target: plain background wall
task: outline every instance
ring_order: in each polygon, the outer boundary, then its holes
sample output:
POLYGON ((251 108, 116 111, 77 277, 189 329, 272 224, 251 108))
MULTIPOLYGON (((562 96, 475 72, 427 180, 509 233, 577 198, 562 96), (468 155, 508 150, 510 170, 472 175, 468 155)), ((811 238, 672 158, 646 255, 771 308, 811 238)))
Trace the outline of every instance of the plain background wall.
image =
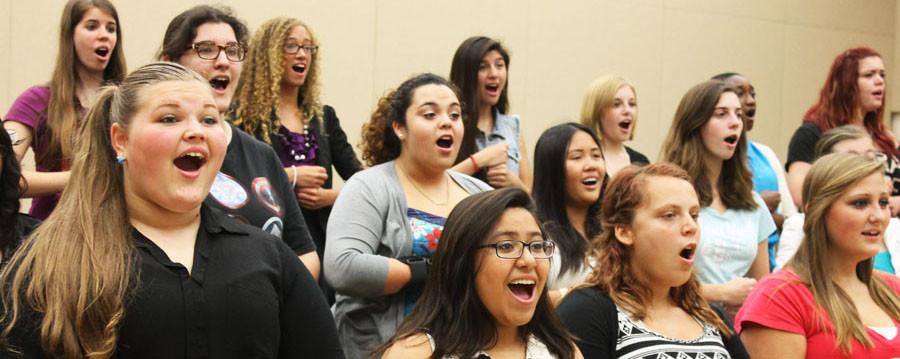
MULTIPOLYGON (((467 37, 480 33, 501 40, 511 52, 509 83, 512 112, 521 114, 529 153, 543 130, 559 122, 577 119, 584 88, 597 76, 612 73, 622 75, 636 86, 640 112, 635 140, 631 145, 655 160, 680 98, 689 87, 723 71, 738 71, 748 76, 757 88, 758 112, 751 139, 770 145, 783 160, 791 134, 799 126, 802 114, 814 101, 835 55, 852 46, 870 46, 882 54, 889 72, 888 112, 900 109, 900 97, 894 93, 892 84, 900 82, 900 74, 893 73, 895 53, 900 53, 900 9, 894 0, 640 0, 618 1, 461 0, 455 1, 389 0, 319 1, 232 0, 223 3, 232 7, 253 31, 262 22, 274 16, 294 16, 308 23, 319 38, 324 101, 335 107, 352 144, 357 145, 361 128, 381 94, 414 73, 429 71, 447 76, 455 48, 467 37)), ((64 0, 2 0, 0 6, 0 114, 4 115, 12 101, 27 87, 48 80, 55 60, 58 23, 64 0)), ((175 0, 127 1, 114 1, 119 12, 127 60, 130 70, 153 60, 167 23, 177 14, 199 2, 175 0)))

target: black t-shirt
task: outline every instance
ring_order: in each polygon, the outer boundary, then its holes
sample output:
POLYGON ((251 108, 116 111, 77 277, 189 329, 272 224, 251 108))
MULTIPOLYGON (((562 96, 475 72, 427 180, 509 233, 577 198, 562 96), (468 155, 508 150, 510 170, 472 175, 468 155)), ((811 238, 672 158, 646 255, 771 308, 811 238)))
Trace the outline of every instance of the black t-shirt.
MULTIPOLYGON (((181 264, 173 263, 161 249, 137 231, 133 232, 137 255, 137 276, 132 278, 136 288, 128 295, 125 317, 120 325, 116 357, 125 358, 343 358, 332 315, 313 278, 291 250, 282 242, 256 228, 232 221, 219 211, 204 205, 201 211, 201 224, 195 245, 192 272, 188 273, 181 264)), ((19 321, 10 338, 12 343, 28 357, 42 357, 38 330, 34 324, 41 318, 33 312, 25 312, 24 317, 31 319, 30 323, 19 321)))
POLYGON ((646 156, 639 152, 625 145, 626 153, 628 154, 630 161, 632 165, 640 166, 643 165, 650 164, 650 160, 646 156))
MULTIPOLYGON (((568 294, 557 307, 557 313, 561 321, 573 336, 577 338, 576 343, 585 358, 617 358, 617 342, 622 336, 632 335, 631 331, 623 332, 620 328, 617 309, 610 297, 595 288, 579 288, 568 294)), ((737 335, 733 335, 728 338, 722 338, 725 348, 733 358, 749 358, 737 335)), ((650 343, 651 336, 647 336, 646 345, 656 344, 665 347, 658 339, 656 343, 650 343)), ((630 351, 636 349, 633 347, 624 347, 622 351, 630 351)))
POLYGON ((243 223, 252 225, 280 238, 299 255, 313 252, 316 248, 289 181, 274 150, 268 145, 255 139, 231 124, 233 134, 221 169, 204 203, 223 210, 229 216, 243 223))
POLYGON ((789 143, 787 160, 785 163, 785 170, 787 170, 793 162, 801 162, 812 163, 815 158, 815 147, 817 143, 822 136, 822 132, 819 127, 812 123, 806 122, 795 131, 789 143))
MULTIPOLYGON (((793 162, 800 162, 813 163, 815 156, 815 148, 823 133, 819 127, 812 123, 807 122, 800 126, 793 135, 789 144, 788 153, 788 159, 785 165, 786 171, 793 162)), ((887 153, 888 159, 886 166, 885 175, 891 178, 892 182, 892 196, 896 196, 900 195, 900 162, 897 157, 887 153)))

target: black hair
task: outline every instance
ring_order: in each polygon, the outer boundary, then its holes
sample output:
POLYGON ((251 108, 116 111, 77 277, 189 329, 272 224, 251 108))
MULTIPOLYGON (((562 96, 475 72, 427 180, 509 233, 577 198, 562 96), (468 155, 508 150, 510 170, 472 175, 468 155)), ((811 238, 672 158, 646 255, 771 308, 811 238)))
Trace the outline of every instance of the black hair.
POLYGON ((157 56, 159 60, 176 61, 186 52, 190 49, 198 27, 207 23, 226 23, 232 28, 239 43, 246 46, 248 38, 248 30, 245 24, 235 16, 231 8, 223 6, 198 5, 183 12, 172 19, 167 28, 164 36, 162 45, 157 56))
MULTIPOLYGON (((508 68, 510 64, 510 55, 500 42, 484 36, 475 36, 467 39, 458 46, 451 63, 450 80, 460 89, 462 96, 460 100, 463 104, 464 137, 455 163, 466 160, 469 156, 477 152, 477 146, 475 142, 475 135, 478 130, 477 126, 480 109, 480 101, 478 89, 478 71, 482 60, 487 53, 494 50, 500 54, 508 68)), ((508 91, 509 77, 504 85, 498 102, 493 108, 501 113, 505 113, 509 110, 508 91)))
POLYGON ((596 203, 589 207, 585 225, 585 238, 575 229, 569 220, 566 203, 567 198, 565 173, 568 147, 574 134, 580 130, 588 134, 600 148, 600 141, 591 128, 578 123, 571 122, 554 126, 544 131, 536 144, 534 156, 534 167, 542 169, 535 172, 532 195, 537 205, 538 216, 549 237, 556 242, 561 262, 560 274, 579 268, 579 264, 584 262, 589 246, 589 241, 601 232, 599 216, 603 193, 607 180, 605 175, 601 187, 601 194, 596 203))
POLYGON ((714 80, 725 81, 730 78, 736 76, 743 76, 742 74, 735 72, 724 72, 711 77, 711 80, 714 80))
POLYGON ((394 90, 387 93, 379 99, 377 106, 370 119, 362 128, 362 137, 360 145, 363 160, 370 166, 393 160, 399 156, 401 151, 401 144, 393 130, 392 125, 395 122, 404 127, 406 126, 406 112, 411 104, 415 91, 420 87, 427 85, 439 85, 448 87, 459 99, 459 90, 451 83, 442 77, 431 73, 424 73, 411 77, 405 81, 394 90))
POLYGON ((2 162, 2 168, 0 168, 0 249, 3 253, 3 257, 10 257, 9 249, 22 238, 18 238, 21 234, 17 228, 18 218, 18 213, 20 209, 20 199, 22 192, 20 185, 20 180, 22 179, 21 170, 14 151, 11 138, 7 130, 0 130, 0 162, 2 162))
MULTIPOLYGON (((394 337, 375 352, 380 354, 401 340, 427 331, 436 340, 432 357, 437 358, 452 355, 462 358, 472 358, 476 352, 493 346, 497 339, 496 327, 492 315, 486 308, 477 294, 475 285, 477 270, 478 246, 483 243, 506 210, 512 208, 523 208, 535 216, 535 204, 523 189, 513 187, 475 194, 459 202, 448 216, 442 235, 441 242, 428 275, 423 293, 409 317, 399 326, 394 337)), ((519 328, 519 335, 524 342, 531 334, 546 345, 550 352, 561 358, 572 358, 575 352, 574 345, 568 333, 557 318, 545 287, 543 287, 531 320, 519 328)))

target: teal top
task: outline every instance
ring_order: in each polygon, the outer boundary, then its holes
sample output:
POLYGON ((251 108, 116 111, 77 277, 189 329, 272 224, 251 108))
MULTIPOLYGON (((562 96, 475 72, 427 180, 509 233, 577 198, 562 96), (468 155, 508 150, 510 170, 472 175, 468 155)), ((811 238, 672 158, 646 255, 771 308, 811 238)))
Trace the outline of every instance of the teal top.
POLYGON ((874 269, 882 271, 888 273, 892 274, 896 274, 895 269, 892 264, 891 259, 891 254, 885 250, 877 253, 874 258, 874 269))

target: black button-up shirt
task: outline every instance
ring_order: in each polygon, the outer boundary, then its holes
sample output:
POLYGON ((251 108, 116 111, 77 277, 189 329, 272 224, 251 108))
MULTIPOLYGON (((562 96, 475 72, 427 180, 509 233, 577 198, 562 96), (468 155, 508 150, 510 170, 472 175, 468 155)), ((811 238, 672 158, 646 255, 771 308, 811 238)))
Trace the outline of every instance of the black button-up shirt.
MULTIPOLYGON (((201 226, 197 237, 191 274, 181 264, 173 263, 159 247, 136 230, 133 232, 140 271, 131 279, 135 286, 128 298, 125 317, 120 327, 117 354, 118 358, 343 358, 331 313, 316 283, 292 250, 280 240, 256 228, 235 222, 220 212, 204 206, 201 211, 201 226)), ((32 332, 20 347, 27 355, 40 352, 38 332, 32 332)), ((31 323, 22 326, 35 328, 31 323)))

